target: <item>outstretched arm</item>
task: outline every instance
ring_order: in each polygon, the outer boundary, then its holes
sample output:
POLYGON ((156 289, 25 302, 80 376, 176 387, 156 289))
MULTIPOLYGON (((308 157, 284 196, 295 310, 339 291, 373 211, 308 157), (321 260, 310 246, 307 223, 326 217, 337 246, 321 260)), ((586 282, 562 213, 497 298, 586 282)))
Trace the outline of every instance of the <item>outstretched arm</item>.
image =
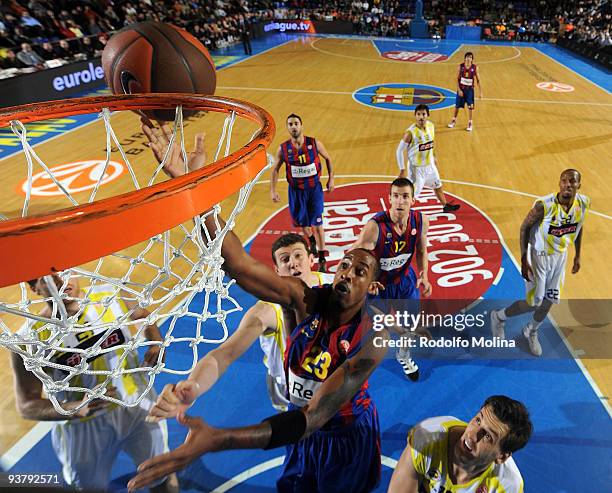
MULTIPOLYGON (((313 291, 297 278, 281 278, 271 268, 249 256, 245 251, 239 239, 232 231, 228 231, 222 245, 222 255, 225 261, 223 266, 228 275, 237 281, 241 287, 261 300, 268 301, 294 308, 304 315, 308 303, 315 301, 313 291)), ((164 126, 160 129, 152 128, 143 121, 142 128, 150 142, 150 146, 160 163, 168 147, 170 131, 168 126, 164 126)), ((179 176, 185 173, 185 164, 179 152, 171 152, 164 168, 171 177, 179 176)), ((205 164, 205 153, 202 135, 199 146, 197 135, 195 150, 189 155, 188 166, 190 171, 194 171, 205 164)), ((203 226, 212 240, 218 234, 217 225, 213 214, 207 214, 203 226)), ((225 222, 219 216, 218 221, 220 229, 225 228, 225 222)))
POLYGON ((224 343, 208 353, 199 361, 187 380, 180 381, 176 385, 172 384, 166 385, 158 398, 156 403, 149 412, 149 421, 159 421, 163 419, 171 418, 191 407, 197 398, 209 390, 225 372, 227 368, 247 350, 268 327, 274 327, 276 320, 276 313, 270 304, 257 303, 246 312, 237 329, 224 343))
POLYGON ((375 346, 373 339, 379 337, 386 341, 389 337, 387 330, 371 333, 361 350, 341 366, 319 387, 308 406, 298 411, 291 411, 277 415, 257 425, 232 429, 217 429, 208 425, 201 419, 179 415, 179 422, 189 426, 189 432, 184 444, 175 450, 148 460, 139 466, 138 475, 128 483, 129 492, 144 487, 157 479, 183 468, 204 453, 223 450, 254 448, 271 448, 286 445, 307 437, 322 426, 356 393, 383 358, 386 352, 386 345, 375 346))
POLYGON ((328 175, 327 191, 331 193, 335 189, 334 179, 334 175, 331 158, 325 147, 321 141, 316 140, 316 144, 319 155, 325 158, 328 175))
POLYGON ((363 248, 368 250, 372 250, 375 248, 378 238, 379 228, 376 222, 372 220, 369 220, 362 229, 356 241, 349 249, 350 250, 357 248, 363 248))

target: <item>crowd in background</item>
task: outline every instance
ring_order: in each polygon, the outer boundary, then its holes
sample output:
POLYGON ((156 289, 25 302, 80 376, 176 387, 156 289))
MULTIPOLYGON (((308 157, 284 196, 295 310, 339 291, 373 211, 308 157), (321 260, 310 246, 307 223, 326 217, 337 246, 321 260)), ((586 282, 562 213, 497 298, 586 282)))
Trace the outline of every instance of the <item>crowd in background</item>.
POLYGON ((49 66, 49 61, 66 62, 100 55, 111 33, 131 24, 148 20, 172 23, 191 32, 210 49, 217 49, 239 41, 246 22, 252 17, 251 9, 264 9, 267 4, 235 0, 228 1, 182 0, 141 0, 131 1, 109 0, 0 0, 0 69, 17 69, 21 71, 32 71, 49 66))
MULTIPOLYGON (((281 2, 241 0, 0 0, 0 68, 12 72, 31 71, 78 59, 86 59, 101 53, 111 33, 133 23, 150 20, 172 23, 188 30, 210 49, 222 48, 240 41, 251 22, 279 19, 341 20, 350 21, 356 34, 389 37, 409 37, 410 24, 415 8, 415 0, 333 0, 329 1, 293 0, 281 2)), ((443 37, 447 25, 461 23, 481 25, 484 38, 523 41, 553 41, 564 36, 600 49, 611 49, 611 8, 609 0, 525 0, 517 1, 479 0, 424 0, 424 14, 429 23, 432 36, 443 37)))

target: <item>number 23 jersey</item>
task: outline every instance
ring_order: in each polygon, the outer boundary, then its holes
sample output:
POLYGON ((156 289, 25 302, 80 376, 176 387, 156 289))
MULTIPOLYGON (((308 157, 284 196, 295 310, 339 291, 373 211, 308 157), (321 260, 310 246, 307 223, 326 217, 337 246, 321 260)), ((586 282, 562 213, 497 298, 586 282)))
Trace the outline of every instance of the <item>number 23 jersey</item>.
MULTIPOLYGON (((359 313, 349 322, 331 330, 324 316, 318 311, 298 324, 290 335, 285 357, 288 397, 293 408, 299 408, 307 405, 314 394, 321 385, 338 367, 358 353, 362 346, 362 340, 367 335, 371 325, 366 315, 359 313)), ((322 429, 327 431, 342 428, 351 424, 373 404, 368 391, 368 384, 366 380, 356 393, 328 422, 322 429)), ((327 291, 319 295, 320 304, 324 304, 331 294, 332 285, 325 285, 317 289, 327 291)))

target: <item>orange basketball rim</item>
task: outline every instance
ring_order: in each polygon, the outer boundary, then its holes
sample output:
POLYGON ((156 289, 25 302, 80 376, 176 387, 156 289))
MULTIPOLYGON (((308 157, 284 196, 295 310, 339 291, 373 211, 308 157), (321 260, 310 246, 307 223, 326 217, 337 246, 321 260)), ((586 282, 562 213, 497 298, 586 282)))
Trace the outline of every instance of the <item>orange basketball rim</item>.
POLYGON ((0 251, 2 255, 2 265, 0 269, 0 288, 79 265, 110 254, 145 240, 192 218, 212 207, 254 179, 267 163, 266 151, 275 134, 275 124, 270 114, 258 106, 238 100, 209 96, 165 93, 92 97, 32 104, 0 110, 0 128, 9 126, 15 119, 24 123, 73 115, 99 112, 106 107, 111 111, 165 109, 180 105, 185 109, 231 113, 255 122, 261 127, 251 142, 227 156, 200 169, 149 187, 86 204, 42 214, 0 222, 0 251))

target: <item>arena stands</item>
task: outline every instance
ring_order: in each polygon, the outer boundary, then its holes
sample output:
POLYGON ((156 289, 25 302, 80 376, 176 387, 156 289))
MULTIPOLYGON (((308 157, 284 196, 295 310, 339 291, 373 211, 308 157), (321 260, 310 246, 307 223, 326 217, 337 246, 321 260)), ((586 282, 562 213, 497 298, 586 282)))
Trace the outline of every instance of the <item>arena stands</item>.
MULTIPOLYGON (((0 3, 0 79, 98 56, 111 33, 131 23, 147 20, 169 22, 187 29, 212 50, 240 42, 240 24, 265 22, 277 19, 306 19, 316 21, 350 21, 354 34, 389 37, 409 37, 411 19, 414 15, 414 0, 340 0, 330 1, 294 0, 286 2, 223 0, 137 0, 133 1, 93 0, 80 1, 72 0, 11 0, 0 3)), ((464 24, 481 27, 483 39, 540 42, 554 42, 603 63, 610 60, 611 44, 611 9, 609 0, 525 0, 505 2, 497 0, 430 0, 423 3, 431 37, 444 37, 447 25, 464 24)))

